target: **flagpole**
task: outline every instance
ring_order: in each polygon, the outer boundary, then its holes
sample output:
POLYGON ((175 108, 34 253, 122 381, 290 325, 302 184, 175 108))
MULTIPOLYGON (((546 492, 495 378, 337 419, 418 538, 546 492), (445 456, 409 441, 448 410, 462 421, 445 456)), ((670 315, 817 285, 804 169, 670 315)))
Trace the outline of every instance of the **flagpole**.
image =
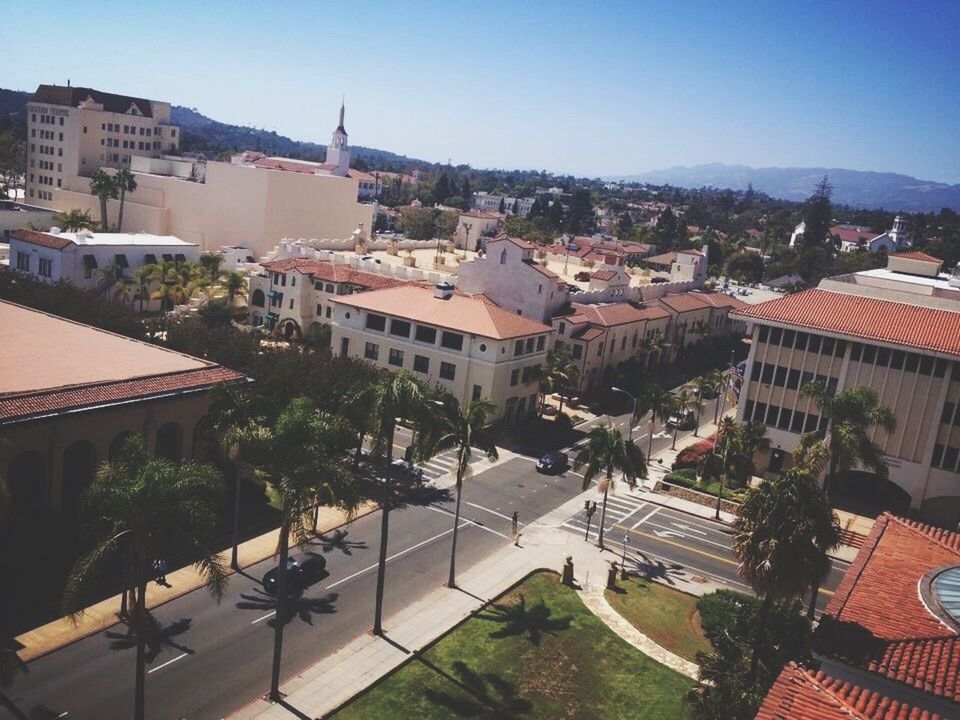
POLYGON ((730 392, 730 383, 732 379, 733 362, 735 355, 735 350, 731 350, 730 362, 728 366, 728 374, 725 388, 721 398, 721 403, 718 415, 718 422, 725 410, 725 403, 728 392, 730 392))

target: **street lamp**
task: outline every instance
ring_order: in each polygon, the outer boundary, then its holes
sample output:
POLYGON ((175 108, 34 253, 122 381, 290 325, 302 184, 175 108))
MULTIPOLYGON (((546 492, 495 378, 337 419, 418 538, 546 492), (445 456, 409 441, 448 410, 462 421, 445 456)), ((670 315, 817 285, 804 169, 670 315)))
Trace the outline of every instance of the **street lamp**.
POLYGON ((629 532, 625 530, 623 538, 623 549, 621 565, 621 579, 627 579, 627 572, 625 564, 626 552, 627 545, 629 544, 629 532))
POLYGON ((587 518, 587 526, 585 534, 585 541, 589 541, 589 533, 591 520, 593 515, 596 511, 597 507, 596 501, 584 500, 584 508, 587 518))
POLYGON ((637 397, 625 390, 612 386, 611 391, 621 393, 631 398, 633 402, 629 425, 628 441, 631 445, 632 443, 633 424, 637 408, 637 397))

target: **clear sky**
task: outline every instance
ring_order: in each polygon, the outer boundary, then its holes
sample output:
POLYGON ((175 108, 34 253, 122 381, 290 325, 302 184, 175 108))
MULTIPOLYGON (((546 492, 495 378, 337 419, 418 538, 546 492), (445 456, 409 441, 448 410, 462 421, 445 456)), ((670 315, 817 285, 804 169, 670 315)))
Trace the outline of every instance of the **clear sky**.
POLYGON ((1 87, 30 90, 45 82, 71 83, 193 106, 214 119, 272 129, 295 138, 327 143, 344 93, 350 142, 432 160, 488 167, 529 168, 588 175, 626 174, 672 166, 712 162, 833 167, 904 172, 929 180, 960 182, 960 0, 681 2, 499 2, 246 1, 80 2, 73 0, 0 0, 1 87))

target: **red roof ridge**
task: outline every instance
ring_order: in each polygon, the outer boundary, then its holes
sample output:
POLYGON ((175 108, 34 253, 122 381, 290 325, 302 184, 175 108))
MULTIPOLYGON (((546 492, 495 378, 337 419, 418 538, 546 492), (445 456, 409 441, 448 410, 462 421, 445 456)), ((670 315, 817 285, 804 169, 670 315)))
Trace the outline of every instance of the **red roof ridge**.
POLYGON ((918 250, 911 250, 909 251, 903 251, 890 254, 888 257, 896 257, 906 259, 934 262, 942 265, 944 261, 941 259, 918 250))

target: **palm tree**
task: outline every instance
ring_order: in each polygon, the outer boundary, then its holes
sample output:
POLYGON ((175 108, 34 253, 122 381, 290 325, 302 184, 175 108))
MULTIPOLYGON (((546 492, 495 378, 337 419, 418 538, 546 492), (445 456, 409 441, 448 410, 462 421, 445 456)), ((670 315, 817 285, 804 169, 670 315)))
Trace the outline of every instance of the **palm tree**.
POLYGON ((870 438, 873 427, 880 427, 889 435, 896 430, 896 420, 892 410, 881 403, 876 392, 870 388, 859 386, 846 389, 837 393, 831 392, 822 381, 814 381, 801 388, 801 393, 813 399, 820 409, 821 417, 826 419, 826 425, 803 435, 801 439, 801 448, 807 448, 815 443, 825 442, 829 455, 828 471, 824 481, 824 493, 828 496, 836 480, 837 472, 846 472, 860 465, 874 472, 880 479, 886 479, 890 473, 883 457, 883 449, 870 438))
POLYGON ((114 298, 121 301, 125 305, 131 303, 136 298, 138 290, 137 282, 133 279, 120 276, 116 283, 114 298))
POLYGON ((220 287, 227 293, 228 303, 232 308, 234 299, 238 296, 242 298, 246 298, 246 277, 243 273, 236 271, 229 271, 222 276, 219 281, 220 287))
POLYGON ((690 381, 688 385, 693 391, 690 395, 688 408, 695 410, 695 416, 696 424, 693 435, 697 437, 700 423, 701 412, 704 404, 703 399, 703 393, 711 388, 709 380, 704 376, 697 376, 690 381))
POLYGON ((396 422, 413 419, 417 421, 416 432, 430 433, 429 425, 431 416, 428 396, 422 385, 409 372, 402 371, 385 376, 362 391, 355 401, 370 407, 368 431, 372 438, 371 454, 381 462, 384 478, 381 506, 381 530, 373 634, 383 635, 382 619, 390 509, 393 489, 393 450, 396 422))
POLYGON ((27 667, 20 659, 17 654, 12 648, 0 647, 0 707, 6 708, 16 720, 29 720, 27 715, 23 713, 3 691, 12 685, 17 675, 27 673, 27 667))
MULTIPOLYGON (((679 416, 683 416, 686 410, 694 408, 700 401, 683 387, 675 396, 675 410, 679 416)), ((674 427, 671 449, 675 449, 675 446, 681 422, 677 422, 674 427)), ((697 435, 697 428, 694 428, 694 435, 697 435)))
POLYGON ((715 369, 708 372, 704 377, 708 386, 717 396, 717 400, 715 404, 715 412, 714 423, 718 423, 721 403, 719 398, 725 395, 727 383, 727 376, 722 370, 715 369))
POLYGON ((101 294, 106 295, 111 288, 123 277, 123 268, 115 264, 109 264, 98 270, 99 282, 98 280, 99 292, 101 294))
POLYGON ((756 678, 760 647, 770 609, 774 600, 797 597, 827 576, 831 565, 828 552, 839 544, 840 530, 839 523, 810 470, 795 466, 773 481, 766 481, 749 493, 741 507, 734 525, 733 550, 739 562, 738 572, 763 599, 758 619, 750 670, 751 681, 756 678))
POLYGON ((74 209, 55 215, 53 219, 53 224, 65 231, 70 232, 75 232, 92 229, 96 226, 96 222, 92 219, 88 210, 74 209))
POLYGON ((665 350, 669 347, 664 332, 658 329, 653 334, 650 339, 651 350, 656 354, 657 361, 655 362, 659 363, 665 350))
POLYGON ((498 454, 493 436, 487 425, 487 417, 496 414, 496 405, 487 399, 472 400, 464 410, 453 395, 448 393, 443 396, 439 410, 436 414, 436 421, 417 433, 415 445, 416 456, 421 462, 447 450, 456 448, 456 497, 448 587, 456 588, 455 571, 456 551, 461 508, 461 498, 463 483, 470 475, 469 463, 474 449, 481 451, 491 460, 497 460, 498 454))
POLYGON ((151 295, 151 287, 154 281, 157 271, 157 265, 149 264, 140 267, 133 273, 133 279, 136 289, 135 298, 139 303, 139 308, 138 313, 142 317, 144 308, 144 301, 150 299, 151 295))
POLYGON ((108 232, 109 228, 108 222, 107 205, 108 199, 117 199, 120 189, 113 175, 101 169, 96 172, 91 178, 90 183, 90 189, 92 194, 98 197, 100 201, 101 215, 100 220, 101 232, 108 232))
POLYGON ((137 183, 134 175, 128 168, 121 168, 115 173, 114 178, 119 191, 119 210, 118 217, 117 232, 122 232, 123 219, 125 202, 125 194, 128 192, 134 192, 137 188, 137 183))
POLYGON ((72 616, 81 615, 96 589, 103 571, 112 571, 118 559, 125 565, 125 577, 131 578, 136 591, 135 609, 131 622, 137 645, 134 719, 143 720, 145 709, 145 652, 149 620, 145 604, 147 584, 152 576, 152 563, 159 558, 190 557, 207 582, 207 588, 219 602, 227 582, 226 567, 211 545, 223 479, 212 466, 188 462, 178 464, 165 459, 150 456, 141 437, 135 436, 125 442, 118 458, 102 464, 81 499, 81 516, 90 526, 98 540, 95 547, 77 561, 66 583, 63 600, 64 611, 72 616))
POLYGON ((220 275, 220 266, 224 259, 220 253, 214 252, 208 252, 200 255, 199 261, 200 265, 204 268, 211 279, 217 279, 220 275))
POLYGON ((570 361, 565 351, 561 350, 553 350, 548 353, 545 365, 538 366, 539 388, 541 394, 540 413, 542 415, 547 395, 556 391, 561 393, 560 409, 562 413, 563 401, 563 390, 577 383, 579 379, 579 367, 574 363, 570 361))
POLYGON ((643 405, 651 415, 650 421, 651 425, 649 434, 647 459, 651 458, 652 454, 653 429, 657 420, 666 421, 677 408, 676 396, 668 390, 657 384, 652 384, 642 396, 643 405))
POLYGON ((276 612, 274 623, 274 646, 270 693, 272 702, 282 699, 279 688, 282 656, 283 634, 287 614, 286 576, 291 534, 299 546, 311 539, 309 520, 312 508, 320 498, 327 503, 343 507, 351 517, 360 502, 360 493, 354 478, 341 460, 343 452, 352 438, 352 432, 346 433, 343 419, 315 409, 308 398, 293 398, 271 427, 251 425, 241 429, 241 447, 269 477, 281 501, 281 521, 278 545, 276 612))
POLYGON ((637 478, 643 479, 647 477, 646 461, 642 452, 636 445, 625 441, 619 429, 613 427, 595 426, 588 435, 587 445, 576 456, 573 466, 576 472, 585 467, 582 489, 587 490, 594 479, 602 473, 603 477, 598 483, 598 490, 603 493, 603 500, 597 545, 602 549, 604 545, 604 525, 609 491, 614 487, 614 472, 619 471, 630 487, 635 487, 637 478))

